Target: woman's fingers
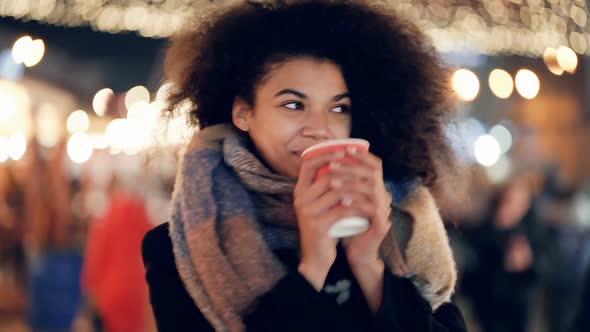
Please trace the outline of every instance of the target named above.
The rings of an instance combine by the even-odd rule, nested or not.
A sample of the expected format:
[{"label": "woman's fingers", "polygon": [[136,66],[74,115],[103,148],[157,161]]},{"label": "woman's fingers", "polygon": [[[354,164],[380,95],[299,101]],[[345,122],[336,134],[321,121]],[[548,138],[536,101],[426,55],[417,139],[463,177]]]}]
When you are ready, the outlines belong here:
[{"label": "woman's fingers", "polygon": [[321,154],[315,156],[308,159],[302,159],[302,163],[300,168],[298,181],[297,186],[302,188],[306,188],[312,185],[316,174],[319,169],[323,166],[333,161],[341,160],[345,155],[345,151],[337,151],[337,152]]},{"label": "woman's fingers", "polygon": [[332,176],[326,176],[318,180],[304,190],[302,189],[294,194],[294,204],[297,205],[303,204],[307,204],[316,200],[330,190],[331,186]]},{"label": "woman's fingers", "polygon": [[363,216],[368,214],[370,215],[375,208],[373,203],[365,196],[356,192],[338,191],[330,191],[318,199],[310,203],[309,204],[308,209],[309,213],[319,215],[331,209],[338,209],[344,207],[353,207],[363,212]]},{"label": "woman's fingers", "polygon": [[347,177],[361,180],[365,182],[373,182],[375,175],[374,170],[365,165],[359,164],[345,164],[340,161],[334,161],[330,163],[330,170],[331,174],[338,175],[342,177]]},{"label": "woman's fingers", "polygon": [[382,171],[383,167],[381,159],[373,154],[367,151],[360,151],[352,149],[348,149],[347,154],[353,157],[360,162],[361,165],[364,165],[377,172],[382,176]]},{"label": "woman's fingers", "polygon": [[[331,188],[334,190],[338,190],[348,192],[355,192],[366,196],[367,198],[371,199],[374,193],[374,189],[373,185],[360,179],[356,178],[341,178],[337,176],[334,176],[334,180],[331,183]],[[335,181],[338,185],[333,185]]]}]

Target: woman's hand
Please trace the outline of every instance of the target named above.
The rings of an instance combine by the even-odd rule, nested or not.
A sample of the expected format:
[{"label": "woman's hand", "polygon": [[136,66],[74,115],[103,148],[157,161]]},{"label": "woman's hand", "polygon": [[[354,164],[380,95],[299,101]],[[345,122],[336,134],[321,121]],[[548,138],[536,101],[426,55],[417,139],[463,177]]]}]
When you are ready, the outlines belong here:
[{"label": "woman's hand", "polygon": [[343,218],[358,215],[359,210],[351,206],[347,206],[339,208],[334,208],[344,200],[350,199],[350,195],[346,192],[339,190],[334,190],[342,181],[338,175],[329,174],[314,182],[315,175],[320,168],[332,162],[337,162],[345,156],[344,151],[327,154],[322,154],[302,161],[299,177],[294,192],[294,205],[300,233],[300,241],[302,258],[298,270],[318,291],[322,289],[329,270],[335,260],[337,251],[336,247],[338,240],[329,236],[329,230],[334,223]]},{"label": "woman's hand", "polygon": [[392,196],[386,189],[383,179],[382,160],[371,153],[349,149],[347,153],[358,160],[358,164],[340,164],[336,162],[332,164],[332,175],[337,176],[345,176],[349,179],[340,190],[354,193],[352,200],[346,201],[344,205],[354,207],[362,212],[362,216],[370,218],[370,225],[367,231],[358,235],[343,239],[343,243],[349,264],[373,313],[378,311],[382,302],[383,282],[385,266],[379,255],[379,247],[391,226],[390,218],[391,210]]},{"label": "woman's hand", "polygon": [[355,193],[356,200],[343,202],[363,212],[363,216],[369,218],[370,222],[369,229],[364,233],[351,237],[343,239],[344,245],[349,263],[353,268],[358,265],[364,265],[371,264],[379,260],[379,248],[391,225],[390,218],[392,198],[390,193],[386,189],[383,179],[382,160],[371,153],[351,149],[346,152],[357,160],[359,164],[332,164],[332,173],[336,176],[347,176],[349,180],[340,190],[351,192]]}]

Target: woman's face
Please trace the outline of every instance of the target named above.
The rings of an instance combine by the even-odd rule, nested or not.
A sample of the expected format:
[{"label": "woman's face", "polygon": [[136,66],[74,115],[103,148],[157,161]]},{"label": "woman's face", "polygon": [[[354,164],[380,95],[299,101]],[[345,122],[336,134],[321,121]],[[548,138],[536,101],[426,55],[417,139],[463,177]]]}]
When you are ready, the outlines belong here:
[{"label": "woman's face", "polygon": [[309,146],[325,140],[351,137],[351,101],[347,87],[339,67],[331,62],[312,58],[296,58],[273,66],[271,70],[260,83],[256,91],[254,108],[239,98],[234,104],[233,113],[233,122],[240,129],[248,132],[259,154],[270,167],[279,174],[297,177],[301,163],[300,155]]}]

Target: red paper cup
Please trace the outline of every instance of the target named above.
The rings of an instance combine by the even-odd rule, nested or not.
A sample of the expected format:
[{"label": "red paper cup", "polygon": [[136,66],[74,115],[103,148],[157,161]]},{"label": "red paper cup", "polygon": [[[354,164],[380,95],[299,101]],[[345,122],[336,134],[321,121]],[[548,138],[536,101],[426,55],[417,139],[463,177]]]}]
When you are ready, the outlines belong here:
[{"label": "red paper cup", "polygon": [[[360,151],[368,151],[369,147],[369,142],[363,139],[350,138],[348,139],[339,139],[322,142],[314,145],[305,150],[302,154],[302,158],[305,160],[324,153],[330,153],[338,151],[346,151],[349,147],[353,147]],[[330,230],[330,235],[334,238],[340,238],[352,236],[362,233],[368,230],[370,221],[366,218],[358,216],[352,216],[337,221]],[[314,178],[315,181],[330,173],[330,168],[328,163],[318,170]],[[340,162],[344,164],[354,164],[358,162],[356,159],[346,154]]]}]

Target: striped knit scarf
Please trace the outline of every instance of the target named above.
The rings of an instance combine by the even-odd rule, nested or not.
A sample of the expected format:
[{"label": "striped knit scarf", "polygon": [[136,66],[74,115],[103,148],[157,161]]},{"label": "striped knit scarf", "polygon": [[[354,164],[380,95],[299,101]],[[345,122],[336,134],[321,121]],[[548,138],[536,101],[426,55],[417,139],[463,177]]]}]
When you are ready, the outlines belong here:
[{"label": "striped knit scarf", "polygon": [[[286,268],[272,252],[277,249],[298,249],[299,241],[292,196],[296,179],[279,175],[269,170],[248,148],[248,141],[229,124],[207,127],[195,135],[188,146],[177,175],[172,202],[170,231],[177,268],[186,288],[200,310],[217,331],[245,331],[243,317],[250,311],[257,297],[270,290],[287,273]],[[388,183],[388,188],[394,195],[394,201],[415,203],[399,205],[400,209],[394,209],[394,227],[382,246],[382,255],[388,267],[399,276],[414,276],[421,292],[434,308],[449,299],[453,291],[456,275],[452,254],[435,205],[427,190]],[[422,223],[416,218],[427,217]]]}]

